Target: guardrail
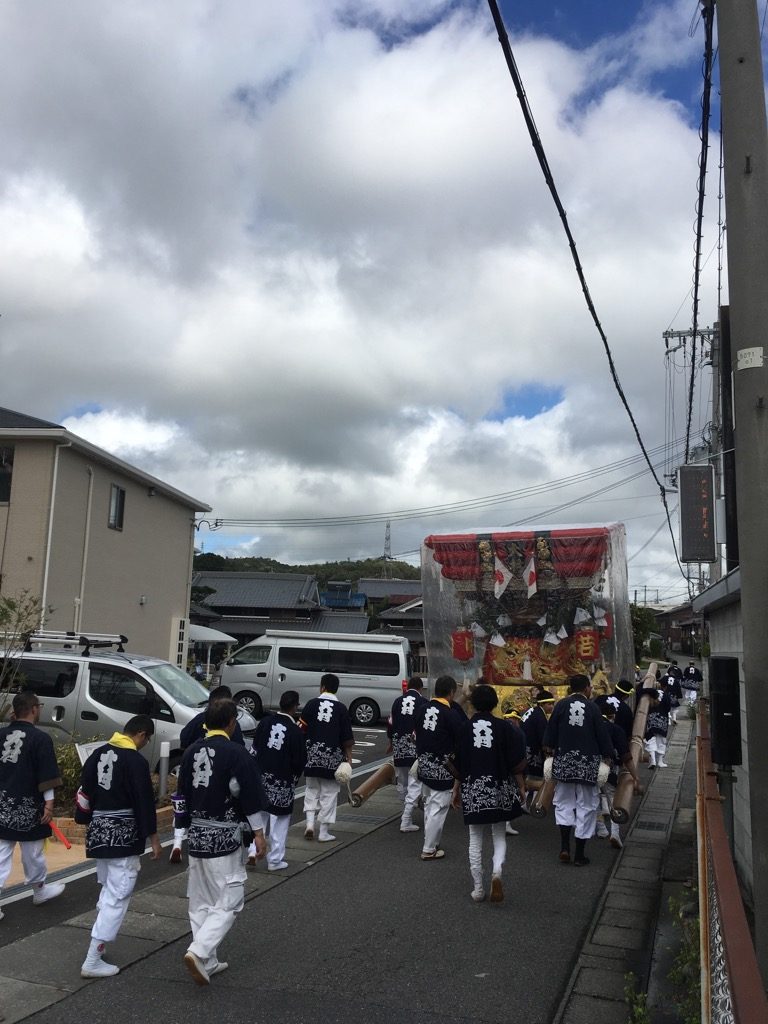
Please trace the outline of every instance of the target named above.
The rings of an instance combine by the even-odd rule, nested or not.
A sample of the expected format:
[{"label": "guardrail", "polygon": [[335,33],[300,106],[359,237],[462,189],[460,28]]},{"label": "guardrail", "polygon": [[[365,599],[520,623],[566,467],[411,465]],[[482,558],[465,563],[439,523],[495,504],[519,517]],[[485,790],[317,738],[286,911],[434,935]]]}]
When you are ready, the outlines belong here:
[{"label": "guardrail", "polygon": [[700,700],[697,721],[697,816],[701,975],[701,1019],[704,1024],[764,1024],[768,1019],[768,1006],[743,905],[722,812],[722,798],[718,790],[717,772],[711,758],[708,706]]}]

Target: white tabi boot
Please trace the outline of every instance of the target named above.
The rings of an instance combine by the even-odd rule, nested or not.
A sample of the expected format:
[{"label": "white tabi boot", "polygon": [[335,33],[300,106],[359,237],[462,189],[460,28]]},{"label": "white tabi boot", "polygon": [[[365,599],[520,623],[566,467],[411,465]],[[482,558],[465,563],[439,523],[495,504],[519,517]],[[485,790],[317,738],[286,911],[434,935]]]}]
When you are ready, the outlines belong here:
[{"label": "white tabi boot", "polygon": [[315,820],[316,812],[312,811],[306,811],[306,817],[304,838],[310,840],[314,839],[315,831]]},{"label": "white tabi boot", "polygon": [[611,822],[611,826],[610,845],[615,849],[620,849],[624,846],[620,836],[620,828],[618,824],[614,822]]},{"label": "white tabi boot", "polygon": [[33,886],[33,905],[39,905],[57,897],[63,893],[65,886],[63,883],[47,883],[43,882]]},{"label": "white tabi boot", "polygon": [[336,837],[329,832],[327,824],[321,822],[319,829],[318,842],[328,842],[335,841]]},{"label": "white tabi boot", "polygon": [[89,948],[87,956],[81,967],[81,977],[86,978],[102,978],[116,976],[119,972],[119,966],[107,963],[102,958],[107,944],[96,939],[92,939]]}]

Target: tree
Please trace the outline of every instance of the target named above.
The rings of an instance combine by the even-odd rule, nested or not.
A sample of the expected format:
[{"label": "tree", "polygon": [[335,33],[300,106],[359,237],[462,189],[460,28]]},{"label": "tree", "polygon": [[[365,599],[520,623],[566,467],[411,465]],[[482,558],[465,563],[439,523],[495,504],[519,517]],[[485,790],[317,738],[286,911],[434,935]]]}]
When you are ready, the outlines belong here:
[{"label": "tree", "polygon": [[633,641],[635,653],[635,662],[639,662],[642,653],[651,633],[656,631],[657,621],[654,612],[649,607],[631,604],[630,608],[633,633]]},{"label": "tree", "polygon": [[29,635],[39,626],[41,607],[40,600],[23,590],[18,597],[0,596],[0,722],[4,719],[9,704],[11,700],[10,694],[18,679],[21,663],[20,659],[13,657],[23,650]]}]

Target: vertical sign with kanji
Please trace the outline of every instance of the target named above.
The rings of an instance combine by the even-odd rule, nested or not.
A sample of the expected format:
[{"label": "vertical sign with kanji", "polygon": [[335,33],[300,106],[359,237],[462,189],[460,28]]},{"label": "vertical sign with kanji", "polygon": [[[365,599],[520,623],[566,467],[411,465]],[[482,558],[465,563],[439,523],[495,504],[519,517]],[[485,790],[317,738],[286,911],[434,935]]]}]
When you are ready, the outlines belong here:
[{"label": "vertical sign with kanji", "polygon": [[681,561],[712,563],[718,559],[715,530],[714,477],[713,466],[685,465],[678,469],[681,548]]}]

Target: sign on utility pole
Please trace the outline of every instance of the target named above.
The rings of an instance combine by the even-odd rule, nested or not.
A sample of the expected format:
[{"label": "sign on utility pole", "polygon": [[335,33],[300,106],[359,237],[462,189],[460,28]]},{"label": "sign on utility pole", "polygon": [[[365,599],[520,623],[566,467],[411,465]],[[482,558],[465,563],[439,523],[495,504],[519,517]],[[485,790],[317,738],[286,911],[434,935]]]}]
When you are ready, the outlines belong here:
[{"label": "sign on utility pole", "polygon": [[740,562],[747,773],[742,783],[748,791],[756,952],[764,983],[768,984],[768,816],[765,812],[765,794],[768,790],[768,745],[763,738],[768,716],[768,531],[765,518],[768,507],[768,286],[768,140],[757,0],[720,0],[716,3],[722,112],[726,219],[728,230],[728,273],[734,404],[737,516]]},{"label": "sign on utility pole", "polygon": [[680,558],[682,562],[712,563],[717,560],[715,521],[714,468],[710,465],[695,465],[690,464],[680,466],[678,470],[680,534],[681,550]]}]

